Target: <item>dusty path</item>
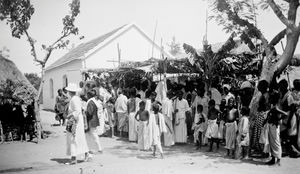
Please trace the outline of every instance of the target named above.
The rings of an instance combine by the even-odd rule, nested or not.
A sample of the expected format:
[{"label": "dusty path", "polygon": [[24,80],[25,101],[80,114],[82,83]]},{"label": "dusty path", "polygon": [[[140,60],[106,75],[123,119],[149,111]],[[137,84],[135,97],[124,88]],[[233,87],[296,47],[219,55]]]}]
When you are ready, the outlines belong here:
[{"label": "dusty path", "polygon": [[187,173],[191,174],[196,173],[228,173],[232,174],[236,173],[240,174],[244,173],[267,174],[265,173],[278,174],[283,173],[300,174],[300,159],[283,158],[281,167],[271,167],[264,165],[260,162],[249,161],[245,162],[224,158],[224,152],[214,153],[206,153],[207,148],[203,148],[203,150],[196,152],[192,145],[181,145],[170,148],[164,148],[166,154],[165,159],[153,158],[150,152],[138,152],[136,143],[131,143],[124,140],[107,138],[100,138],[104,149],[104,153],[95,155],[93,161],[86,163],[80,163],[74,166],[68,166],[64,164],[68,159],[65,155],[65,143],[64,128],[57,126],[50,126],[55,123],[53,113],[42,111],[42,117],[44,125],[44,129],[51,132],[50,137],[42,141],[38,144],[28,142],[24,143],[19,142],[7,143],[0,145],[0,173],[12,173],[55,174],[79,174],[82,168],[84,174],[92,173],[111,174],[118,173],[122,174],[147,173],[174,173]]}]

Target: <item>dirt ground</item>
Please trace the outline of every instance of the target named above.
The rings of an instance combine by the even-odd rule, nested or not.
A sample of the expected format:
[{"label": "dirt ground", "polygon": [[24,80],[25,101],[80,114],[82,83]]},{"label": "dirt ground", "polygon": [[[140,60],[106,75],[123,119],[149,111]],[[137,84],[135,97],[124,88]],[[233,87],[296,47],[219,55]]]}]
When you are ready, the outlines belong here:
[{"label": "dirt ground", "polygon": [[165,159],[155,158],[151,156],[151,152],[141,152],[137,150],[137,145],[118,138],[101,138],[101,142],[104,148],[104,154],[95,154],[92,162],[82,162],[72,166],[63,164],[69,160],[65,153],[66,145],[64,127],[58,126],[50,126],[56,123],[54,119],[54,113],[43,111],[41,113],[44,128],[49,134],[48,138],[40,141],[38,144],[31,142],[6,142],[0,146],[0,173],[49,174],[81,174],[90,174],[94,173],[109,174],[121,173],[124,174],[133,174],[137,173],[146,174],[168,173],[177,174],[188,172],[189,174],[198,173],[220,173],[224,174],[228,173],[233,174],[237,173],[240,174],[244,173],[267,174],[265,173],[278,174],[284,173],[291,174],[300,174],[300,159],[283,158],[280,166],[265,166],[262,161],[256,160],[243,161],[225,158],[225,153],[224,149],[217,152],[210,153],[206,152],[207,146],[200,151],[196,151],[193,145],[179,145],[169,148],[163,148],[165,152]]}]

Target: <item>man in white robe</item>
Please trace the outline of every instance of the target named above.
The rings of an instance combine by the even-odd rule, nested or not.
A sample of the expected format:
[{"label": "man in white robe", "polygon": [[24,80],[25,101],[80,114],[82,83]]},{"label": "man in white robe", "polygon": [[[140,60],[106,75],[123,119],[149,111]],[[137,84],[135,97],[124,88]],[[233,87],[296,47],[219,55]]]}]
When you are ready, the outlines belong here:
[{"label": "man in white robe", "polygon": [[175,137],[175,142],[178,143],[186,143],[187,141],[187,133],[186,116],[186,112],[191,110],[188,104],[187,100],[183,99],[183,93],[182,91],[178,91],[178,97],[174,102],[174,111],[176,115],[175,116],[175,125],[174,129]]},{"label": "man in white robe", "polygon": [[172,119],[173,109],[173,103],[171,99],[170,101],[171,95],[171,93],[168,93],[167,96],[168,96],[164,101],[163,99],[162,106],[162,113],[164,117],[167,130],[164,134],[164,145],[166,146],[170,146],[174,145],[174,131],[172,122],[173,118]]}]

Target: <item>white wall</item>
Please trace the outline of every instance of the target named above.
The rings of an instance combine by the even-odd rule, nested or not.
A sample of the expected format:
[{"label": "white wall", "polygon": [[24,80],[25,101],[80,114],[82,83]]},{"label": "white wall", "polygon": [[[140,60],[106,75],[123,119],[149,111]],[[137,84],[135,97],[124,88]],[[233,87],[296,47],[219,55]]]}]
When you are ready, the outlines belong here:
[{"label": "white wall", "polygon": [[[119,42],[119,46],[121,50],[121,61],[143,61],[148,59],[152,57],[152,44],[138,32],[135,28],[131,28],[130,30],[125,33],[115,40],[110,43],[106,46],[88,58],[86,60],[86,68],[117,68],[119,63],[107,62],[111,60],[118,61],[118,56],[117,45]],[[160,49],[156,49],[154,46],[154,52],[153,57],[158,58],[162,57],[161,56]],[[159,40],[161,39],[156,39]]]},{"label": "white wall", "polygon": [[[63,76],[66,75],[68,80],[68,83],[75,83],[78,85],[82,78],[80,70],[82,66],[81,60],[76,60],[67,64],[50,70],[45,72],[43,91],[43,108],[46,109],[54,109],[55,102],[55,98],[57,95],[57,90],[62,88],[63,86]],[[50,81],[51,77],[53,80],[53,84],[54,96],[55,97],[51,98],[50,91]]]}]

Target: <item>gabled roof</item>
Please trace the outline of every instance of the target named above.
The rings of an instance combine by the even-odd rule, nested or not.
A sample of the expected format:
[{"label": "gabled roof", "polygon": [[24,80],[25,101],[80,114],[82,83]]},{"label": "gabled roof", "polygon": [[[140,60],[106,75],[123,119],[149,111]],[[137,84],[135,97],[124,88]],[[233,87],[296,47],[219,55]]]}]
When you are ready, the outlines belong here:
[{"label": "gabled roof", "polygon": [[[87,59],[89,56],[98,51],[129,30],[129,29],[134,28],[145,38],[155,46],[155,47],[160,49],[160,46],[159,46],[151,40],[149,36],[145,34],[145,32],[140,29],[136,24],[132,23],[130,24],[124,25],[109,32],[90,41],[79,45],[75,48],[73,49],[62,57],[46,68],[46,71],[50,70],[57,67],[61,66],[72,61],[77,60]],[[163,53],[168,57],[173,58],[173,57],[170,53],[163,50]]]},{"label": "gabled roof", "polygon": [[114,34],[122,28],[126,26],[127,25],[124,25],[120,27],[109,32],[94,39],[86,43],[83,43],[79,45],[66,54],[62,57],[46,68],[46,71],[62,65],[71,61],[83,58],[85,54],[86,53],[90,50],[94,48],[99,44]]}]

